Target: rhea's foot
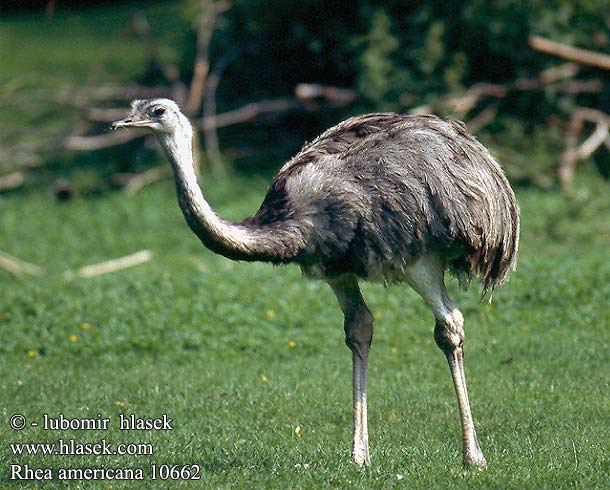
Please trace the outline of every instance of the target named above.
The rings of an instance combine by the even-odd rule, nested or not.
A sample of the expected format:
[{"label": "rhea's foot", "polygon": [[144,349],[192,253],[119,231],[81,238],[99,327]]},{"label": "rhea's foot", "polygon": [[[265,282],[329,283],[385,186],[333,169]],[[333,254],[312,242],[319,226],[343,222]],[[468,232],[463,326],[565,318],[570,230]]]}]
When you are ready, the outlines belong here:
[{"label": "rhea's foot", "polygon": [[368,444],[359,444],[353,446],[352,453],[352,459],[357,466],[362,467],[366,465],[370,464],[370,458]]},{"label": "rhea's foot", "polygon": [[464,450],[463,462],[465,469],[477,469],[482,470],[486,468],[487,464],[484,456],[480,448],[476,447],[474,449]]}]

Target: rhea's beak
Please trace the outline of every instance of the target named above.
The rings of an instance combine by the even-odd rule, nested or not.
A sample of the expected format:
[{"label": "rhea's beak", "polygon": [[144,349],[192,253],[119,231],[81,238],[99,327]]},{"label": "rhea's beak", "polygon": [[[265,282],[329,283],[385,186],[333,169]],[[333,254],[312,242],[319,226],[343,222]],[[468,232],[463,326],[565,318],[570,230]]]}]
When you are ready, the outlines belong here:
[{"label": "rhea's beak", "polygon": [[126,128],[131,127],[147,127],[150,125],[151,121],[147,119],[135,120],[130,117],[120,120],[116,121],[111,124],[111,129],[115,130],[122,127]]}]

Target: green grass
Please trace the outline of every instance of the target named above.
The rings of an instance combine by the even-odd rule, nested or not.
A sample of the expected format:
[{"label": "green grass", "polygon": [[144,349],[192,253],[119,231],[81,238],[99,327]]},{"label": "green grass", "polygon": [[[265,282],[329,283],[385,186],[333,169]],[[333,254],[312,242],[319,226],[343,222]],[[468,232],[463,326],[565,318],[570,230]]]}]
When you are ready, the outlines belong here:
[{"label": "green grass", "polygon": [[129,81],[133,74],[143,71],[146,66],[146,53],[141,40],[130,26],[130,20],[133,12],[143,10],[150,22],[153,34],[160,47],[160,54],[164,60],[174,59],[175,51],[172,47],[183,34],[179,8],[170,2],[151,2],[144,10],[142,5],[125,5],[101,8],[69,11],[58,10],[54,16],[48,17],[41,13],[34,13],[0,17],[0,52],[4,53],[2,70],[0,74],[0,87],[5,84],[4,90],[13,90],[23,86],[37,88],[81,87],[88,82],[116,84]]},{"label": "green grass", "polygon": [[[358,470],[349,461],[351,434],[351,360],[343,341],[342,317],[327,285],[302,279],[297,268],[231,262],[206,251],[187,228],[177,206],[171,181],[159,183],[128,199],[118,192],[55,204],[47,191],[28,191],[0,199],[0,250],[44,267],[44,276],[18,280],[0,269],[0,488],[37,487],[7,481],[9,464],[29,464],[31,468],[88,467],[148,467],[151,463],[198,464],[202,472],[201,482],[51,482],[43,488],[451,488],[604,488],[610,472],[608,340],[610,336],[610,208],[608,183],[584,177],[573,198],[532,190],[519,191],[523,225],[519,270],[489,305],[479,301],[476,288],[464,293],[451,281],[451,291],[466,317],[466,364],[475,420],[489,467],[486,471],[462,474],[457,407],[448,368],[432,337],[433,318],[420,299],[406,287],[363,286],[369,306],[378,316],[370,364],[369,412],[372,466]],[[4,53],[0,93],[9,95],[23,90],[126,81],[144,70],[144,52],[126,28],[131,6],[58,14],[50,19],[29,15],[1,19],[0,52]],[[9,442],[54,442],[61,438],[89,442],[148,442],[154,445],[154,456],[13,456],[8,449]],[[223,217],[238,219],[257,209],[267,182],[235,178],[230,182],[208,182],[207,196]],[[43,414],[90,418],[101,414],[114,422],[109,431],[55,432],[29,427],[17,433],[8,427],[8,418],[17,412],[39,423]],[[154,252],[154,260],[138,267],[90,279],[66,278],[66,271],[147,248]],[[151,417],[166,413],[175,420],[173,432],[128,433],[117,430],[119,412]],[[160,4],[146,9],[165,58],[172,59],[174,6]],[[33,115],[10,106],[0,117],[0,132],[7,139],[36,125]],[[93,156],[75,171],[74,180],[90,174],[101,157]]]},{"label": "green grass", "polygon": [[[462,474],[457,409],[448,369],[432,338],[433,318],[420,299],[406,287],[364,286],[366,298],[378,317],[370,364],[370,419],[372,466],[361,471],[349,463],[351,420],[351,361],[343,342],[340,312],[326,284],[303,280],[297,268],[231,262],[206,251],[187,230],[176,204],[171,183],[166,180],[128,199],[118,194],[55,205],[46,194],[12,197],[0,202],[0,249],[45,267],[45,276],[20,280],[0,272],[0,365],[2,409],[0,431],[0,477],[7,488],[8,464],[21,462],[34,467],[147,467],[150,463],[199,464],[203,474],[198,486],[185,482],[180,488],[602,488],[610,470],[608,455],[608,353],[610,278],[610,234],[608,184],[587,180],[576,199],[532,190],[518,193],[524,219],[519,270],[489,305],[479,301],[477,291],[461,292],[451,280],[451,288],[466,318],[466,364],[475,419],[489,467],[485,472]],[[43,414],[93,418],[99,413],[116,423],[120,412],[149,417],[166,413],[175,420],[173,432],[124,433],[115,426],[104,432],[55,432],[32,428],[15,433],[6,424],[13,412],[39,421]],[[8,452],[8,442],[43,442],[72,438],[85,442],[151,442],[155,456],[16,457]],[[208,186],[211,200],[224,217],[238,218],[255,209],[265,190],[265,182],[238,179]],[[63,272],[145,248],[153,250],[155,260],[135,268],[90,279],[65,279]],[[61,484],[54,482],[44,488],[110,488],[110,482]],[[133,482],[112,482],[112,488],[134,488]]]}]

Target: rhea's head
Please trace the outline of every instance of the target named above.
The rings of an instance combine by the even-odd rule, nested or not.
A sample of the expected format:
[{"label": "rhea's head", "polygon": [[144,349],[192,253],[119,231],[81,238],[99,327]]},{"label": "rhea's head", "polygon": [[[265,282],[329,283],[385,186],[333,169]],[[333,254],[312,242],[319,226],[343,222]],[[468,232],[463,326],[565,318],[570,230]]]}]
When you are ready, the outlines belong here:
[{"label": "rhea's head", "polygon": [[191,134],[191,128],[187,118],[183,115],[178,106],[173,100],[162,98],[155,99],[138,99],[133,101],[131,105],[131,114],[126,118],[112,123],[112,128],[115,129],[119,128],[138,127],[148,128],[159,135],[175,135],[179,133]]}]

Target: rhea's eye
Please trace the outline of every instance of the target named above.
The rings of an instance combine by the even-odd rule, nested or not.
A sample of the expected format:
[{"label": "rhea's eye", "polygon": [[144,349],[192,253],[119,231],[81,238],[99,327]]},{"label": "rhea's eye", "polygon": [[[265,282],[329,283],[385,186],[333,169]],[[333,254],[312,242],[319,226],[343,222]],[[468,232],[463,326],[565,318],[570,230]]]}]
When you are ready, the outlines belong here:
[{"label": "rhea's eye", "polygon": [[156,107],[153,112],[154,116],[159,117],[165,113],[166,109],[163,107]]}]

